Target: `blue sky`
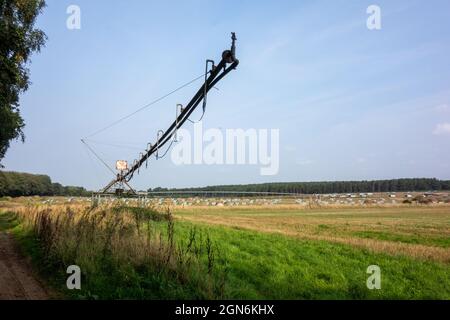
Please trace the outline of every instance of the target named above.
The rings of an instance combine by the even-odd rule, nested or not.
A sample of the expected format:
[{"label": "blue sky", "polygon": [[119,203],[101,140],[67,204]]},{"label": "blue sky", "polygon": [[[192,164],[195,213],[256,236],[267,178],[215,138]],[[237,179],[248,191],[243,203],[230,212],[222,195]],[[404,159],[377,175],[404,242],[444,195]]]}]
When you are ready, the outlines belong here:
[{"label": "blue sky", "polygon": [[[21,98],[21,110],[26,123],[26,144],[14,142],[3,160],[7,170],[43,173],[64,184],[97,189],[110,180],[110,174],[80,143],[81,138],[146,104],[203,72],[205,58],[219,60],[221,52],[230,45],[230,30],[238,33],[237,54],[241,64],[211,92],[203,127],[208,128],[276,128],[280,130],[280,170],[276,176],[260,176],[258,166],[201,165],[175,166],[169,158],[151,162],[148,170],[142,170],[132,184],[139,189],[156,186],[175,187],[279,181],[357,180],[408,177],[432,177],[450,179],[450,4],[447,0],[423,1],[150,1],[65,1],[47,0],[47,7],[38,24],[48,35],[48,42],[39,55],[34,55],[30,66],[32,86]],[[96,141],[126,144],[128,149],[97,145],[95,150],[111,164],[117,159],[132,160],[156,135],[157,129],[164,129],[173,119],[176,103],[186,103],[201,82],[183,90],[95,137]],[[367,8],[371,3],[381,7],[382,30],[371,31],[366,28]],[[66,29],[66,7],[76,3],[81,9],[81,30]]]}]

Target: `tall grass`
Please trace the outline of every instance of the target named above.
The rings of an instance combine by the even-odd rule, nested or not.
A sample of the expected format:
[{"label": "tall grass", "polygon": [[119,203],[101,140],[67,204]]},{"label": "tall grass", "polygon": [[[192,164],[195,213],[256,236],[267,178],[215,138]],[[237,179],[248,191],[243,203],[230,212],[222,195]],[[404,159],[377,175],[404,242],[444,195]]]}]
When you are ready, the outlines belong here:
[{"label": "tall grass", "polygon": [[[450,276],[447,263],[423,260],[411,255],[393,254],[385,246],[375,250],[319,239],[301,239],[283,234],[263,231],[261,226],[274,229],[278,220],[271,220],[270,210],[260,211],[238,210],[237,214],[243,214],[243,223],[254,217],[258,222],[253,231],[240,224],[231,225],[237,221],[230,210],[208,212],[178,213],[175,221],[169,211],[157,211],[150,208],[134,208],[119,206],[104,206],[90,208],[74,205],[68,207],[54,205],[16,209],[21,223],[16,231],[23,244],[28,242],[31,252],[38,255],[35,260],[41,261],[49,275],[48,279],[55,279],[57,286],[64,287],[68,275],[65,271],[68,265],[76,264],[82,268],[82,291],[74,293],[75,297],[115,299],[124,298],[149,299],[194,299],[198,298],[255,299],[450,299]],[[337,209],[330,211],[326,221],[322,210],[317,211],[318,216],[311,220],[313,212],[294,214],[309,220],[301,224],[302,229],[311,225],[314,232],[321,225],[321,232],[334,232],[339,224],[346,228],[352,223],[351,217],[365,212],[372,218],[371,210],[362,209],[345,212]],[[446,226],[445,209],[422,212],[418,209],[408,213],[415,226],[417,217],[422,216],[438,220],[425,220],[432,226]],[[374,264],[380,266],[382,273],[382,290],[369,290],[366,285],[367,267]],[[407,211],[396,211],[393,217],[390,209],[385,209],[388,221],[407,223]],[[285,227],[292,212],[288,210],[275,212],[277,218],[284,222],[277,227]],[[15,225],[10,216],[0,214],[0,229]],[[184,219],[189,216],[203,218],[191,222]],[[363,224],[374,226],[370,219],[362,219]],[[230,222],[228,227],[215,224],[220,217],[220,224]]]},{"label": "tall grass", "polygon": [[[51,278],[64,279],[68,276],[65,271],[69,265],[78,265],[82,272],[82,284],[81,297],[154,299],[163,298],[215,299],[223,297],[225,276],[215,268],[216,250],[209,236],[197,233],[196,229],[192,229],[187,242],[175,242],[174,218],[169,210],[162,213],[150,208],[112,206],[92,207],[78,206],[62,207],[64,206],[34,207],[29,206],[15,210],[21,223],[21,233],[38,244],[34,249],[39,251],[39,261],[44,261],[43,268],[47,273],[53,273]],[[161,220],[166,226],[165,230],[161,230]],[[62,288],[65,281],[60,283]]]}]

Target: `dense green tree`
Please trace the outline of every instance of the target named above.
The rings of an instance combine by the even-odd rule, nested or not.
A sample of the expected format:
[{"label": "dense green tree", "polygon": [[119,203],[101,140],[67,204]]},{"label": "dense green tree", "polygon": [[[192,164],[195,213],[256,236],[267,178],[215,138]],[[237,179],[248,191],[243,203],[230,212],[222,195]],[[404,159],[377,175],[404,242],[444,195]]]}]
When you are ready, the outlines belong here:
[{"label": "dense green tree", "polygon": [[[315,194],[333,193],[388,192],[436,191],[443,190],[450,190],[450,181],[446,180],[440,180],[433,178],[415,178],[411,179],[397,179],[369,181],[353,181],[309,182],[268,183],[243,185],[228,185],[210,186],[201,188],[169,189],[169,191],[219,191],[250,192],[263,192],[286,193]],[[166,191],[166,188],[156,188],[152,191]]]},{"label": "dense green tree", "polygon": [[24,141],[25,137],[23,131],[25,124],[20,114],[19,107],[19,95],[23,92],[27,90],[30,83],[28,65],[31,56],[33,52],[39,52],[46,40],[46,36],[43,31],[35,28],[35,23],[37,16],[41,13],[46,3],[42,0],[0,0],[0,162],[4,157],[6,152],[9,147],[11,140],[18,139]]},{"label": "dense green tree", "polygon": [[0,196],[10,196],[14,197],[19,196],[34,196],[32,195],[49,196],[55,195],[64,196],[88,196],[92,194],[81,187],[67,186],[63,186],[58,183],[52,183],[51,179],[46,175],[40,175],[25,173],[0,171]]}]

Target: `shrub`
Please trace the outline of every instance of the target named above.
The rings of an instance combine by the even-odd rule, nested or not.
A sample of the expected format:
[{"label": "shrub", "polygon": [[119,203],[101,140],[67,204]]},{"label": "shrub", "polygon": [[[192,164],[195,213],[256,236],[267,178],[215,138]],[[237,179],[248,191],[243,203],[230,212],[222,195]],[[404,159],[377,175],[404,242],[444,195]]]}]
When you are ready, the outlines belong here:
[{"label": "shrub", "polygon": [[205,239],[193,229],[190,234],[188,244],[175,243],[174,220],[170,211],[162,213],[149,208],[112,207],[52,206],[44,208],[40,207],[26,207],[17,211],[23,227],[38,240],[42,256],[42,261],[46,261],[46,269],[50,272],[59,272],[62,277],[68,265],[78,265],[82,271],[84,296],[93,294],[101,298],[168,298],[213,299],[223,296],[223,276],[216,277],[214,268],[215,254],[211,240],[208,235]]}]

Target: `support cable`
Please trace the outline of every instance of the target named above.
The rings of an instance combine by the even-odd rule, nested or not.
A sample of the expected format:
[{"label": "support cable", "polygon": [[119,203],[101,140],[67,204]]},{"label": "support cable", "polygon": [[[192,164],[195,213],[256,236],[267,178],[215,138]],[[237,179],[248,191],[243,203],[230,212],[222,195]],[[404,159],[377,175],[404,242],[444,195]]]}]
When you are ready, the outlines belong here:
[{"label": "support cable", "polygon": [[95,156],[96,156],[98,160],[99,160],[103,163],[105,167],[109,169],[109,172],[110,170],[115,177],[116,175],[116,174],[112,168],[94,151],[82,138],[81,141]]},{"label": "support cable", "polygon": [[206,74],[202,74],[177,88],[166,94],[154,100],[138,109],[131,113],[123,117],[104,127],[100,129],[85,137],[84,139],[94,136],[108,129],[129,118],[139,112],[151,106],[164,99],[182,89],[200,79],[206,76],[204,75]]},{"label": "support cable", "polygon": [[[145,154],[141,153],[138,159],[134,161],[132,167],[128,169],[126,173],[117,174],[117,178],[109,183],[102,191],[107,192],[112,185],[117,182],[127,182],[131,180],[136,170],[139,173],[140,168],[145,162],[146,166],[150,156],[156,153],[156,158],[159,158],[158,150],[171,140],[169,146],[161,157],[165,157],[176,137],[177,130],[187,121],[194,122],[188,118],[203,100],[203,112],[199,121],[201,121],[205,113],[208,91],[216,85],[219,81],[239,64],[239,60],[235,58],[235,43],[236,37],[234,32],[232,32],[232,42],[231,49],[223,51],[220,63],[216,67],[212,61],[207,59],[206,64],[205,73],[202,75],[164,96],[107,126],[93,133],[89,137],[99,133],[128,118],[156,102],[161,100],[198,79],[204,76],[206,81],[204,83],[186,106],[177,116],[175,120],[166,131],[159,130],[157,136],[157,140],[155,144],[148,144]],[[106,166],[114,173],[112,169],[87,145],[89,148],[102,162]],[[208,63],[212,63],[212,68],[208,72]],[[226,64],[230,64],[229,68]],[[86,144],[84,140],[81,141]]]},{"label": "support cable", "polygon": [[91,144],[102,145],[106,146],[119,148],[124,149],[130,149],[137,150],[141,150],[141,148],[140,148],[135,145],[131,145],[118,143],[114,143],[99,141],[94,140],[90,139],[84,139],[84,141],[87,141],[91,143]]},{"label": "support cable", "polygon": [[[145,162],[147,158],[161,147],[168,142],[172,135],[174,128],[178,128],[182,126],[185,121],[189,120],[189,117],[196,107],[201,101],[203,97],[202,96],[204,93],[204,87],[202,86],[197,93],[183,110],[179,117],[182,120],[175,121],[161,137],[157,141],[157,142],[149,152],[147,152],[145,156],[139,160],[137,164],[132,166],[128,172],[124,175],[125,181],[130,181],[134,175],[134,171],[137,170],[140,165]],[[210,75],[207,81],[207,92],[213,87],[227,74],[232,70],[234,70],[239,63],[239,62],[236,58],[228,68],[225,68],[226,61],[223,58],[219,65],[215,69],[210,71]],[[223,72],[219,73],[223,68]]]}]

